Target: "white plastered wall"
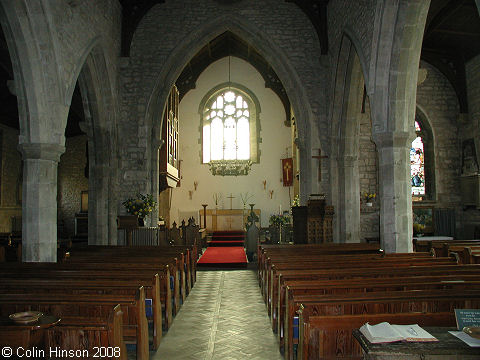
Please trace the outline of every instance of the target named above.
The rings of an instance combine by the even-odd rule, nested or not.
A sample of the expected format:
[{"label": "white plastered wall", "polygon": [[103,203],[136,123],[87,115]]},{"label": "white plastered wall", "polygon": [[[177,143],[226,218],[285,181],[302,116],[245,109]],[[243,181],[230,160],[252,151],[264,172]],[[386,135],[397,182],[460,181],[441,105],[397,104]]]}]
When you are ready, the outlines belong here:
[{"label": "white plastered wall", "polygon": [[[196,83],[196,88],[190,91],[183,97],[179,107],[180,129],[180,150],[179,157],[182,161],[181,166],[181,186],[173,189],[170,213],[171,222],[181,223],[185,214],[197,214],[196,221],[198,221],[198,212],[202,209],[202,204],[208,204],[207,210],[215,208],[213,193],[222,194],[218,209],[230,209],[230,200],[227,196],[233,195],[232,209],[243,209],[241,194],[252,196],[247,203],[256,203],[255,208],[261,210],[261,226],[268,226],[268,221],[271,214],[290,209],[290,201],[288,187],[284,187],[282,182],[281,159],[286,157],[286,148],[290,146],[291,129],[284,125],[285,114],[283,106],[280,100],[271,89],[265,88],[264,80],[258,71],[248,63],[238,58],[231,57],[231,82],[246,86],[258,99],[261,109],[259,116],[260,126],[260,137],[263,141],[259,144],[260,156],[260,163],[254,164],[248,176],[213,176],[206,165],[201,165],[200,122],[199,106],[205,94],[217,85],[228,81],[228,58],[221,59],[213,63],[201,74]],[[197,190],[194,189],[194,181],[198,182]],[[262,183],[266,179],[266,190]],[[269,194],[273,189],[273,194],[271,199]],[[189,191],[193,191],[191,201]],[[291,147],[288,154],[291,157]],[[291,193],[293,197],[293,187]]]}]

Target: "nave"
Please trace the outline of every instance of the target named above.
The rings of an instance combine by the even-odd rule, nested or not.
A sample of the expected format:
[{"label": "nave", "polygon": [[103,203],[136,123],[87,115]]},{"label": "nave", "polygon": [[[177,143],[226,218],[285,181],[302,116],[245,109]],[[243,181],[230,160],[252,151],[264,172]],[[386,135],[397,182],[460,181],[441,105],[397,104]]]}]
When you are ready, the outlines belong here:
[{"label": "nave", "polygon": [[159,348],[155,354],[151,354],[151,359],[186,360],[218,360],[235,359],[282,360],[277,341],[271,329],[265,305],[260,292],[255,270],[241,270],[219,271],[198,271],[195,285],[175,319],[172,326],[163,338]]}]

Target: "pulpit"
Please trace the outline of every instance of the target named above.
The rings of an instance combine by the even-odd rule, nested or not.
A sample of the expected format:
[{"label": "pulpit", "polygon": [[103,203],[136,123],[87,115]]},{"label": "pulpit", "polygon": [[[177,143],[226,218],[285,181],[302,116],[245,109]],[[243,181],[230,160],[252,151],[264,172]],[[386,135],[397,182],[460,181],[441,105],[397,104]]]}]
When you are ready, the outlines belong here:
[{"label": "pulpit", "polygon": [[326,205],[326,200],[322,197],[319,198],[312,198],[308,201],[307,206],[298,206],[292,208],[293,222],[294,243],[296,244],[333,242],[333,220],[334,210],[333,206]]}]

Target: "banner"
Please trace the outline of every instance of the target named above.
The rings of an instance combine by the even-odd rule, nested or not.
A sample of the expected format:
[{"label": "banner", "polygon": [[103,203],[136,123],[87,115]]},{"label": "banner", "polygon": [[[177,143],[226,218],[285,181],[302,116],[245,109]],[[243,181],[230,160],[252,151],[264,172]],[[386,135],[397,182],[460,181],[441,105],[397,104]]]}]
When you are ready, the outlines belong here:
[{"label": "banner", "polygon": [[283,182],[283,186],[287,187],[288,186],[292,186],[293,184],[293,159],[291,158],[287,158],[285,159],[281,159],[282,163]]}]

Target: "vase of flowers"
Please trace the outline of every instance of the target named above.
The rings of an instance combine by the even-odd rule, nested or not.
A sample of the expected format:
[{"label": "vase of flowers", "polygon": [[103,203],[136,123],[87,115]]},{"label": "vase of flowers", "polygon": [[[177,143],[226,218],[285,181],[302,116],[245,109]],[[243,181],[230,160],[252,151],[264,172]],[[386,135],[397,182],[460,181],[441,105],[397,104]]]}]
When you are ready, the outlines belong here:
[{"label": "vase of flowers", "polygon": [[373,205],[372,201],[376,198],[376,194],[374,193],[372,193],[364,192],[362,195],[363,198],[366,206],[370,207],[374,206]]},{"label": "vase of flowers", "polygon": [[121,203],[130,214],[138,217],[139,221],[139,226],[143,226],[144,218],[152,212],[155,208],[157,203],[154,199],[152,194],[143,194],[139,193],[136,198],[130,198]]}]

